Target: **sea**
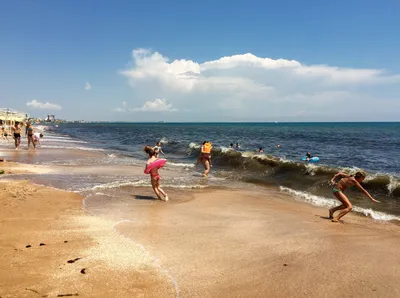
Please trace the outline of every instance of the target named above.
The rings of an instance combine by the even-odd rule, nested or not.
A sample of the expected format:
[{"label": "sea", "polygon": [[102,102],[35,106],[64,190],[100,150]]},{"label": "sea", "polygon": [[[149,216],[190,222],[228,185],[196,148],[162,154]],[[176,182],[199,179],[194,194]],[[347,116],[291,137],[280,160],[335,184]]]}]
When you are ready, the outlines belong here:
[{"label": "sea", "polygon": [[[338,170],[353,174],[361,169],[368,174],[362,186],[381,204],[374,204],[358,189],[351,188],[346,193],[355,206],[353,210],[360,214],[384,221],[400,221],[400,122],[380,123],[281,123],[270,123],[69,123],[56,125],[43,125],[36,127],[44,130],[45,136],[42,141],[43,148],[72,149],[101,152],[104,158],[85,158],[73,160],[56,159],[48,161],[38,160],[32,162],[62,165],[84,165],[96,167],[100,165],[144,165],[147,157],[143,150],[146,145],[154,146],[159,140],[167,161],[166,170],[173,171],[174,175],[163,181],[163,185],[173,188],[241,187],[266,189],[271,187],[292,194],[297,199],[314,205],[329,207],[338,203],[333,197],[330,180]],[[149,186],[148,176],[134,177],[127,175],[110,175],[106,173],[91,180],[87,177],[68,178],[65,186],[82,191],[86,189],[115,189],[127,187]],[[211,175],[205,179],[201,177],[202,167],[195,165],[203,140],[213,143]],[[321,160],[317,163],[311,163],[301,160],[307,151]],[[258,148],[263,148],[263,152],[259,153]]]}]

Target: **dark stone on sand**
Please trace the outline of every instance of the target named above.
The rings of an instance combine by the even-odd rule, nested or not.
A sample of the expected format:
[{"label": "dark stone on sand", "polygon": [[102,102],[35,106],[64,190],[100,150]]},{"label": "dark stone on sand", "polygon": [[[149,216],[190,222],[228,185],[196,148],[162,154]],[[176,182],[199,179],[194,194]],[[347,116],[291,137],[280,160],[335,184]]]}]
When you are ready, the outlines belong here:
[{"label": "dark stone on sand", "polygon": [[26,248],[30,248],[32,246],[30,245],[26,245]]},{"label": "dark stone on sand", "polygon": [[86,271],[85,273],[86,268],[82,268],[84,269],[81,269],[80,273],[82,274],[86,274]]},{"label": "dark stone on sand", "polygon": [[68,243],[67,239],[66,241],[65,239],[64,243]]},{"label": "dark stone on sand", "polygon": [[43,246],[47,244],[41,243],[40,242],[39,246]]},{"label": "dark stone on sand", "polygon": [[73,294],[58,294],[57,297],[68,297],[75,296],[79,296],[79,294],[77,293]]},{"label": "dark stone on sand", "polygon": [[82,258],[76,258],[72,260],[68,260],[67,263],[73,263],[78,260]]},{"label": "dark stone on sand", "polygon": [[285,263],[284,265],[283,263],[283,266],[287,266],[289,265]]},{"label": "dark stone on sand", "polygon": [[39,294],[39,292],[33,289],[25,288],[25,290],[33,292],[37,294]]}]

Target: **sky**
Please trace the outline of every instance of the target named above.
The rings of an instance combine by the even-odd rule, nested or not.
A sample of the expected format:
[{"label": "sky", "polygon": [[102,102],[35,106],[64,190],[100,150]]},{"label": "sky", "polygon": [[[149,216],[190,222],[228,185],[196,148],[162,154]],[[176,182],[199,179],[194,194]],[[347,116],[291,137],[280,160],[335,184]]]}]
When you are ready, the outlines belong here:
[{"label": "sky", "polygon": [[100,121],[174,121],[179,122],[258,121],[400,121],[400,2],[396,0],[278,1],[180,1],[114,1],[42,0],[20,1],[1,0],[0,5],[0,108],[10,108],[29,113],[32,117],[44,117],[48,114],[55,114],[58,119]]}]

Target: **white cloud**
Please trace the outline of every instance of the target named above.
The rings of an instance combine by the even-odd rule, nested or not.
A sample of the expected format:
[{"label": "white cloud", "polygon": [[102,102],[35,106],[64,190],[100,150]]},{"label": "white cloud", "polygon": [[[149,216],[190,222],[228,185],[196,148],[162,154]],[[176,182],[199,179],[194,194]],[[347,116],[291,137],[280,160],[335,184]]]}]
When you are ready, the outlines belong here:
[{"label": "white cloud", "polygon": [[92,88],[89,82],[86,82],[85,87],[84,89],[87,90],[91,90]]},{"label": "white cloud", "polygon": [[30,107],[40,109],[57,110],[61,110],[62,108],[60,105],[47,102],[45,103],[43,103],[37,100],[32,100],[31,102],[27,102],[26,105]]},{"label": "white cloud", "polygon": [[175,112],[178,110],[174,108],[173,109],[172,104],[168,103],[165,99],[156,99],[153,101],[146,101],[142,107],[134,108],[128,108],[128,105],[126,101],[122,102],[122,107],[118,107],[113,110],[113,111],[118,112],[141,112],[139,111],[148,112]]},{"label": "white cloud", "polygon": [[172,112],[177,111],[176,109],[172,107],[172,104],[168,104],[166,100],[164,99],[156,99],[153,101],[146,101],[143,106],[139,108],[134,108],[130,110],[133,111],[141,111],[160,112]]},{"label": "white cloud", "polygon": [[[176,110],[175,119],[206,121],[212,116],[221,121],[233,118],[260,119],[267,120],[290,115],[307,115],[311,117],[321,115],[321,110],[328,111],[334,117],[337,113],[339,102],[353,101],[363,106],[357,113],[362,116],[362,111],[374,105],[365,105],[364,100],[379,101],[380,91],[384,87],[387,98],[392,98],[400,93],[400,75],[390,73],[381,69],[353,68],[324,65],[307,65],[295,60],[264,58],[250,54],[234,55],[203,62],[181,59],[171,60],[162,54],[145,49],[137,49],[132,52],[132,62],[129,68],[121,72],[128,80],[135,98],[167,98],[171,100],[168,104],[161,99],[139,103],[142,107],[131,109],[117,108],[125,111]],[[383,113],[388,107],[380,107]],[[308,113],[299,113],[304,110]]]},{"label": "white cloud", "polygon": [[127,112],[128,110],[127,102],[125,101],[122,102],[122,107],[118,107],[114,109],[113,110],[113,111],[118,112]]}]

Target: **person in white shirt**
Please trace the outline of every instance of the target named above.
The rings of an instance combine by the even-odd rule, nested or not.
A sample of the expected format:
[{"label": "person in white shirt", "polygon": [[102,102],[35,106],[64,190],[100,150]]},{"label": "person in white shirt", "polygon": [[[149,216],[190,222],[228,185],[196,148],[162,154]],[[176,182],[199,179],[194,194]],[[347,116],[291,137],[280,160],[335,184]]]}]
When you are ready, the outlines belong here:
[{"label": "person in white shirt", "polygon": [[33,143],[35,150],[36,148],[36,144],[39,144],[41,147],[41,144],[40,139],[43,138],[43,134],[41,133],[36,132],[36,133],[33,134]]},{"label": "person in white shirt", "polygon": [[165,154],[162,150],[161,143],[159,142],[157,142],[155,147],[153,147],[153,149],[155,152],[158,157],[158,154],[161,153],[165,156]]}]

